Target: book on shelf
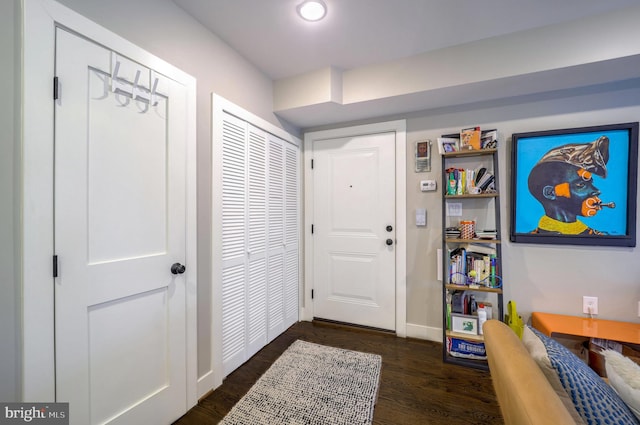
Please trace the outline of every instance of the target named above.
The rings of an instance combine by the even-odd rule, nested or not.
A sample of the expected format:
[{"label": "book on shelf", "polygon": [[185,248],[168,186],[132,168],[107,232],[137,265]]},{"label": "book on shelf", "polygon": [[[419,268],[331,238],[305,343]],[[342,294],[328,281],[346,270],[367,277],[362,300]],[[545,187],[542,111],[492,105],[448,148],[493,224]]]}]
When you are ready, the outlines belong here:
[{"label": "book on shelf", "polygon": [[484,192],[488,190],[494,182],[495,178],[495,176],[490,171],[486,170],[485,171],[477,180],[476,185],[476,186],[482,190]]},{"label": "book on shelf", "polygon": [[492,240],[496,239],[497,235],[497,231],[494,229],[484,229],[480,230],[476,229],[476,237],[480,239],[488,240]]},{"label": "book on shelf", "polygon": [[449,266],[448,283],[458,285],[467,285],[466,272],[466,265],[467,261],[465,248],[458,247],[450,251],[449,256]]},{"label": "book on shelf", "polygon": [[467,243],[449,251],[449,268],[448,283],[455,285],[477,285],[487,287],[495,287],[496,283],[496,265],[497,261],[496,248],[473,243]]},{"label": "book on shelf", "polygon": [[466,169],[450,167],[445,170],[446,188],[446,195],[452,195],[480,194],[495,190],[495,175],[484,167],[480,166],[474,169]]}]

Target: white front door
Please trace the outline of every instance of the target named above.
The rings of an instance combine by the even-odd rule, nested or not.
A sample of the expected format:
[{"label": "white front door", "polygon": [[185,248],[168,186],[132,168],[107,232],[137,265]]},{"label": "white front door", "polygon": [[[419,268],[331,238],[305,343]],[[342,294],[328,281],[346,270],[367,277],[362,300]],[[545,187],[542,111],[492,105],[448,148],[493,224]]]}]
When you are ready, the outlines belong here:
[{"label": "white front door", "polygon": [[396,231],[395,206],[395,132],[384,133],[317,141],[313,145],[313,247],[314,317],[391,330],[396,330],[395,237]]},{"label": "white front door", "polygon": [[59,79],[59,96],[55,109],[55,249],[58,258],[58,273],[55,288],[56,400],[70,403],[70,424],[169,424],[187,411],[186,372],[185,275],[171,265],[185,262],[186,219],[185,215],[186,94],[183,86],[105,48],[58,28],[56,36],[56,74]]}]

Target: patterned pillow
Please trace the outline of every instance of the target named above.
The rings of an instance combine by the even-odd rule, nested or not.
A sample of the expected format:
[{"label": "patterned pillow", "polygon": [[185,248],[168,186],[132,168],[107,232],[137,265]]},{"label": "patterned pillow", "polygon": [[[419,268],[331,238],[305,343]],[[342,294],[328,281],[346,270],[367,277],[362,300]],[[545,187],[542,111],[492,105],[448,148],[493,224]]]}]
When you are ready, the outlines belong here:
[{"label": "patterned pillow", "polygon": [[592,425],[610,424],[625,425],[640,425],[640,422],[610,386],[582,361],[565,347],[552,339],[543,335],[536,330],[532,329],[539,337],[546,348],[552,365],[556,370],[563,386],[572,399],[577,410],[587,424]]},{"label": "patterned pillow", "polygon": [[533,331],[529,325],[525,325],[523,329],[522,341],[531,356],[537,364],[569,413],[574,421],[576,425],[586,425],[582,417],[575,408],[573,401],[564,388],[559,378],[556,370],[551,364],[546,348],[541,340]]}]

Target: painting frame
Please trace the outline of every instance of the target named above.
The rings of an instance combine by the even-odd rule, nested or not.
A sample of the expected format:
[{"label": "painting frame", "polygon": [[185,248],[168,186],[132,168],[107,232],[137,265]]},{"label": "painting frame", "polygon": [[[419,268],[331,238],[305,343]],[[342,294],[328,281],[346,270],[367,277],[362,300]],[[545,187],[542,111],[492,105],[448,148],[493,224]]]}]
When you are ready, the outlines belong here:
[{"label": "painting frame", "polygon": [[431,148],[432,144],[430,139],[415,142],[415,147],[414,151],[415,157],[415,173],[430,172],[431,170]]},{"label": "painting frame", "polygon": [[477,316],[452,313],[451,316],[451,330],[457,333],[473,335],[478,335],[478,318]]},{"label": "painting frame", "polygon": [[[545,244],[636,247],[636,224],[638,160],[638,122],[584,127],[538,131],[512,134],[511,147],[511,179],[510,242]],[[564,181],[558,176],[568,176]]]}]

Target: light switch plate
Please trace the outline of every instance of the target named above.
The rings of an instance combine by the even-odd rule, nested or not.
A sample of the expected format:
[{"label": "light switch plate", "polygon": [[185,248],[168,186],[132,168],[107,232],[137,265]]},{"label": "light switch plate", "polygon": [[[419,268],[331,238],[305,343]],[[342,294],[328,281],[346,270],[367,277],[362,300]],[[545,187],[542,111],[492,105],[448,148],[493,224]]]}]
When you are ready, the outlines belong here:
[{"label": "light switch plate", "polygon": [[416,226],[426,226],[426,209],[418,208],[420,209],[416,209]]}]

